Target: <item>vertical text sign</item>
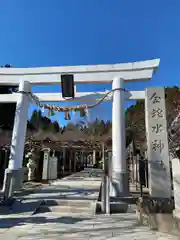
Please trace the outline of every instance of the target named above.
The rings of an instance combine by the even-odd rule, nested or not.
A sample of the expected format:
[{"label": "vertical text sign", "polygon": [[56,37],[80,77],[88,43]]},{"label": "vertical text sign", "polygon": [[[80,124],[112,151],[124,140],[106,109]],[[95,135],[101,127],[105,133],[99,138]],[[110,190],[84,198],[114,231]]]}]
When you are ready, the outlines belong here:
[{"label": "vertical text sign", "polygon": [[147,88],[146,91],[145,103],[146,125],[147,147],[149,174],[149,191],[151,196],[156,198],[170,198],[172,194],[171,183],[169,156],[168,138],[167,129],[166,111],[165,102],[165,92],[164,88]]}]

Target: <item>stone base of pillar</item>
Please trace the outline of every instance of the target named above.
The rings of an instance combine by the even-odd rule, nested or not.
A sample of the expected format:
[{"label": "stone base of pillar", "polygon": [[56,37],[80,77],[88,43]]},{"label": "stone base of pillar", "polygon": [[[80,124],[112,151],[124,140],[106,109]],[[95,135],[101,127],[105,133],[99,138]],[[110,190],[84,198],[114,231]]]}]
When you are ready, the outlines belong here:
[{"label": "stone base of pillar", "polygon": [[129,174],[126,172],[116,172],[112,173],[112,176],[110,186],[110,196],[115,197],[125,197],[129,196]]},{"label": "stone base of pillar", "polygon": [[[122,201],[123,202],[117,201],[119,202],[110,202],[109,209],[110,214],[125,213],[128,211],[128,205],[127,203]],[[103,212],[103,207],[101,202],[97,202],[96,205],[96,213],[103,213],[104,211]]]},{"label": "stone base of pillar", "polygon": [[110,211],[112,214],[115,213],[126,213],[128,209],[128,204],[124,202],[111,202],[110,205]]},{"label": "stone base of pillar", "polygon": [[4,198],[7,199],[12,197],[14,191],[20,190],[22,186],[24,175],[24,169],[22,168],[20,169],[13,170],[11,169],[7,169],[5,170],[5,174],[3,186],[3,190]]}]

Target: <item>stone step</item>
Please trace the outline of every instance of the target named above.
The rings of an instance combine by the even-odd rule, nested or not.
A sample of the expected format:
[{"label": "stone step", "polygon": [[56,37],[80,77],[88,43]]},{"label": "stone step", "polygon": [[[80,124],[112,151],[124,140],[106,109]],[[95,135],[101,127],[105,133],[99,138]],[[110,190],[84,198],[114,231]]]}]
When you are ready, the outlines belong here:
[{"label": "stone step", "polygon": [[80,200],[72,199],[74,200],[68,199],[55,199],[57,200],[51,199],[49,199],[44,201],[44,205],[49,206],[60,206],[67,207],[65,206],[77,207],[77,208],[79,207],[88,208],[92,206],[93,201],[87,200]]},{"label": "stone step", "polygon": [[49,206],[43,205],[45,206],[41,206],[38,212],[39,213],[53,212],[54,213],[71,213],[84,214],[89,213],[93,214],[93,212],[94,212],[92,208],[79,207],[77,208],[78,207],[68,206]]},{"label": "stone step", "polygon": [[60,199],[52,200],[54,199],[50,199],[45,201],[44,202],[40,207],[36,213],[56,212],[63,213],[75,213],[82,214],[87,213],[94,214],[96,209],[96,205],[94,201],[82,200],[74,200],[64,199]]},{"label": "stone step", "polygon": [[12,205],[5,205],[0,207],[0,214],[4,214],[3,215],[7,214],[13,216],[11,215],[22,216],[30,216],[34,214],[40,207],[42,203],[43,205],[43,200],[23,201],[15,200]]}]

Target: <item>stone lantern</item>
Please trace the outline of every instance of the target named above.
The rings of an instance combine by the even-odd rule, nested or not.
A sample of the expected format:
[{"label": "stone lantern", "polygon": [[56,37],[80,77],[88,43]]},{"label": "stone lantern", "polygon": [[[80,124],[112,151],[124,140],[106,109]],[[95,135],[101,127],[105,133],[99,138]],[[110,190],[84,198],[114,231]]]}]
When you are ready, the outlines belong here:
[{"label": "stone lantern", "polygon": [[28,158],[27,169],[28,167],[28,181],[32,181],[35,180],[35,169],[37,168],[36,155],[34,147],[25,157]]}]

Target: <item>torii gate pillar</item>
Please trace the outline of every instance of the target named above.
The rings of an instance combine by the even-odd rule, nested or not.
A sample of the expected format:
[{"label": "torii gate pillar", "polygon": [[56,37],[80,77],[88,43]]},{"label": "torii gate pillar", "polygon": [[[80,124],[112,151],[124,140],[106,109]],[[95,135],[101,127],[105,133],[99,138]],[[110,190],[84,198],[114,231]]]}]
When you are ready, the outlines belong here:
[{"label": "torii gate pillar", "polygon": [[127,196],[129,192],[128,179],[128,175],[126,163],[126,147],[125,126],[125,117],[124,96],[124,91],[119,89],[124,89],[124,79],[120,78],[115,78],[113,81],[112,85],[112,89],[114,89],[113,95],[112,110],[112,153],[111,174],[110,172],[111,178],[111,185],[110,196],[116,197],[120,197]]},{"label": "torii gate pillar", "polygon": [[24,81],[22,80],[19,85],[19,91],[22,92],[17,100],[15,116],[14,123],[12,138],[11,144],[10,153],[9,165],[5,172],[5,177],[3,185],[3,190],[5,199],[11,198],[14,190],[19,190],[20,187],[23,179],[22,177],[23,175],[23,171],[22,167],[24,151],[24,146],[26,131],[28,116],[28,109],[30,101],[29,97],[27,94],[23,94],[23,92],[31,93],[31,85],[28,81]]}]

